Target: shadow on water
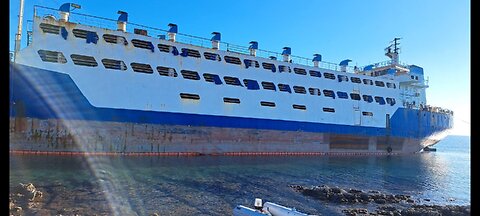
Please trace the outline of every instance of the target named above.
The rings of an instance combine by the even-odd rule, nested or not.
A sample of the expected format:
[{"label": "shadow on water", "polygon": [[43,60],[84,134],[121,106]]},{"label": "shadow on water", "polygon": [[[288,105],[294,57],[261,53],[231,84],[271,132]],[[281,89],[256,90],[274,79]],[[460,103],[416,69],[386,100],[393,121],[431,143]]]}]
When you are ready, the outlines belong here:
[{"label": "shadow on water", "polygon": [[[20,183],[32,182],[49,195],[45,205],[55,215],[57,208],[78,208],[85,207],[85,211],[92,213],[108,213],[113,211],[112,203],[128,206],[130,210],[140,215],[147,215],[157,212],[164,215],[229,215],[237,204],[252,206],[254,198],[260,198],[295,208],[306,213],[328,215],[340,213],[339,206],[307,198],[288,187],[292,183],[307,186],[321,185],[338,186],[344,188],[355,188],[363,190],[375,190],[387,193],[411,195],[419,201],[425,198],[431,199],[431,204],[470,204],[470,188],[469,153],[461,152],[454,156],[441,152],[425,153],[406,156],[368,156],[346,157],[321,156],[247,157],[208,156],[190,157],[124,157],[120,156],[95,158],[28,155],[10,155],[10,188]],[[468,159],[468,171],[465,171],[465,164],[460,161]],[[94,166],[88,163],[99,163]]]}]

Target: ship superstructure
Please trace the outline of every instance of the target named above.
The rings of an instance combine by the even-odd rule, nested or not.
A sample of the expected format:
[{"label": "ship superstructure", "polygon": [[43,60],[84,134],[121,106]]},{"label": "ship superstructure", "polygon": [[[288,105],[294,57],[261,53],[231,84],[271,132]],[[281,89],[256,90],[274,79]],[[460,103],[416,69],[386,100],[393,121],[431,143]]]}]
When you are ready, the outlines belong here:
[{"label": "ship superstructure", "polygon": [[[414,65],[406,65],[399,62],[399,38],[395,38],[385,52],[390,61],[359,67],[350,67],[348,59],[335,64],[322,61],[322,56],[316,53],[312,59],[293,56],[291,47],[284,47],[282,54],[259,49],[259,43],[253,40],[248,48],[222,42],[220,32],[213,32],[211,40],[178,33],[178,26],[170,22],[168,31],[128,23],[128,14],[120,10],[117,21],[71,12],[78,5],[64,4],[59,10],[36,6],[27,47],[17,53],[10,69],[11,99],[11,149],[22,151],[95,152],[174,154],[178,153],[209,154],[337,153],[395,153],[416,152],[439,141],[452,126],[453,112],[427,105],[425,91],[428,86],[421,67]],[[110,23],[110,28],[100,27],[87,22]],[[133,28],[133,33],[126,28]]]}]

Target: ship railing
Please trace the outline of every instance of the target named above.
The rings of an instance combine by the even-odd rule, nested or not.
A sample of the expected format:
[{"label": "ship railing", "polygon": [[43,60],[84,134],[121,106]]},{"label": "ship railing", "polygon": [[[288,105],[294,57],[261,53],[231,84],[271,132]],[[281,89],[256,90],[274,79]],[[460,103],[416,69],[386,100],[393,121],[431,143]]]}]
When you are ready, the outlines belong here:
[{"label": "ship railing", "polygon": [[428,105],[424,106],[421,105],[420,108],[422,110],[432,112],[439,113],[443,113],[453,115],[453,111],[451,111],[451,110],[439,107],[433,106]]},{"label": "ship railing", "polygon": [[[104,28],[112,30],[117,30],[117,20],[101,17],[74,12],[69,12],[69,22],[76,23],[84,25]],[[180,33],[176,33],[176,42],[207,48],[211,48],[212,44],[210,39],[181,33]],[[147,35],[149,36],[161,38],[166,38],[168,31],[161,29],[128,22],[127,27],[127,32],[134,32],[134,29],[142,29],[147,31]],[[249,55],[250,52],[247,46],[237,45],[225,42],[220,42],[220,50]],[[34,16],[40,17],[44,17],[48,15],[53,16],[57,19],[59,18],[59,10],[39,5],[34,5]],[[283,58],[282,53],[259,49],[255,52],[257,57],[267,58],[274,57],[281,62]],[[307,66],[313,66],[312,59],[294,55],[290,55],[291,62]],[[319,62],[319,67],[325,69],[340,71],[340,66],[334,63],[323,61]],[[346,72],[354,73],[354,68],[351,66],[346,66]]]},{"label": "ship railing", "polygon": [[[369,65],[373,65],[372,69],[383,67],[391,65],[393,65],[393,60],[389,60],[385,61],[372,64]],[[407,64],[403,62],[399,62],[398,65],[402,66],[407,68],[408,66]],[[364,67],[360,67],[358,68],[362,71],[364,71],[365,67],[368,67],[366,66],[362,66]]]}]

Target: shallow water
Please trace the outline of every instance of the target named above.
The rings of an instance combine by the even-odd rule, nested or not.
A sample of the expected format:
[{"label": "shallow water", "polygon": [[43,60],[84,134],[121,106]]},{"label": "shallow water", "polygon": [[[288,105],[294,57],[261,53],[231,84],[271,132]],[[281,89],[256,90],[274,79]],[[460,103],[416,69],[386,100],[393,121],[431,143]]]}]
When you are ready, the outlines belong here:
[{"label": "shallow water", "polygon": [[66,156],[10,155],[10,188],[22,183],[32,182],[39,190],[44,192],[43,214],[52,214],[77,212],[83,215],[97,214],[102,215],[149,215],[155,212],[161,215],[231,215],[233,208],[237,205],[253,206],[254,199],[258,198],[291,207],[308,214],[339,215],[342,208],[353,207],[348,205],[339,205],[311,199],[292,190],[288,185],[297,184],[306,186],[325,185],[365,190],[375,190],[386,193],[411,195],[417,203],[440,204],[470,205],[470,137],[462,136],[449,136],[435,146],[438,151],[404,156],[357,156],[353,157],[325,156],[231,156],[166,157],[102,156],[77,157]]}]

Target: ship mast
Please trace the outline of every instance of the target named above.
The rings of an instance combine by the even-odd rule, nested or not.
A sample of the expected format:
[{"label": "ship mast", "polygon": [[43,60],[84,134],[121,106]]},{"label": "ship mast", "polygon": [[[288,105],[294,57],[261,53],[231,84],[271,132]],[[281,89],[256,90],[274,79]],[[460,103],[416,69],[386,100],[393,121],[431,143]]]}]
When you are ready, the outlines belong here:
[{"label": "ship mast", "polygon": [[385,47],[385,55],[390,58],[391,58],[392,62],[392,64],[397,65],[399,64],[399,50],[400,52],[399,44],[400,46],[399,40],[402,38],[394,38],[394,39],[391,43],[386,49]]},{"label": "ship mast", "polygon": [[17,53],[20,49],[21,40],[22,30],[23,18],[23,14],[24,0],[20,0],[20,6],[18,18],[18,27],[15,40],[14,58],[14,62],[16,61],[16,57]]}]

